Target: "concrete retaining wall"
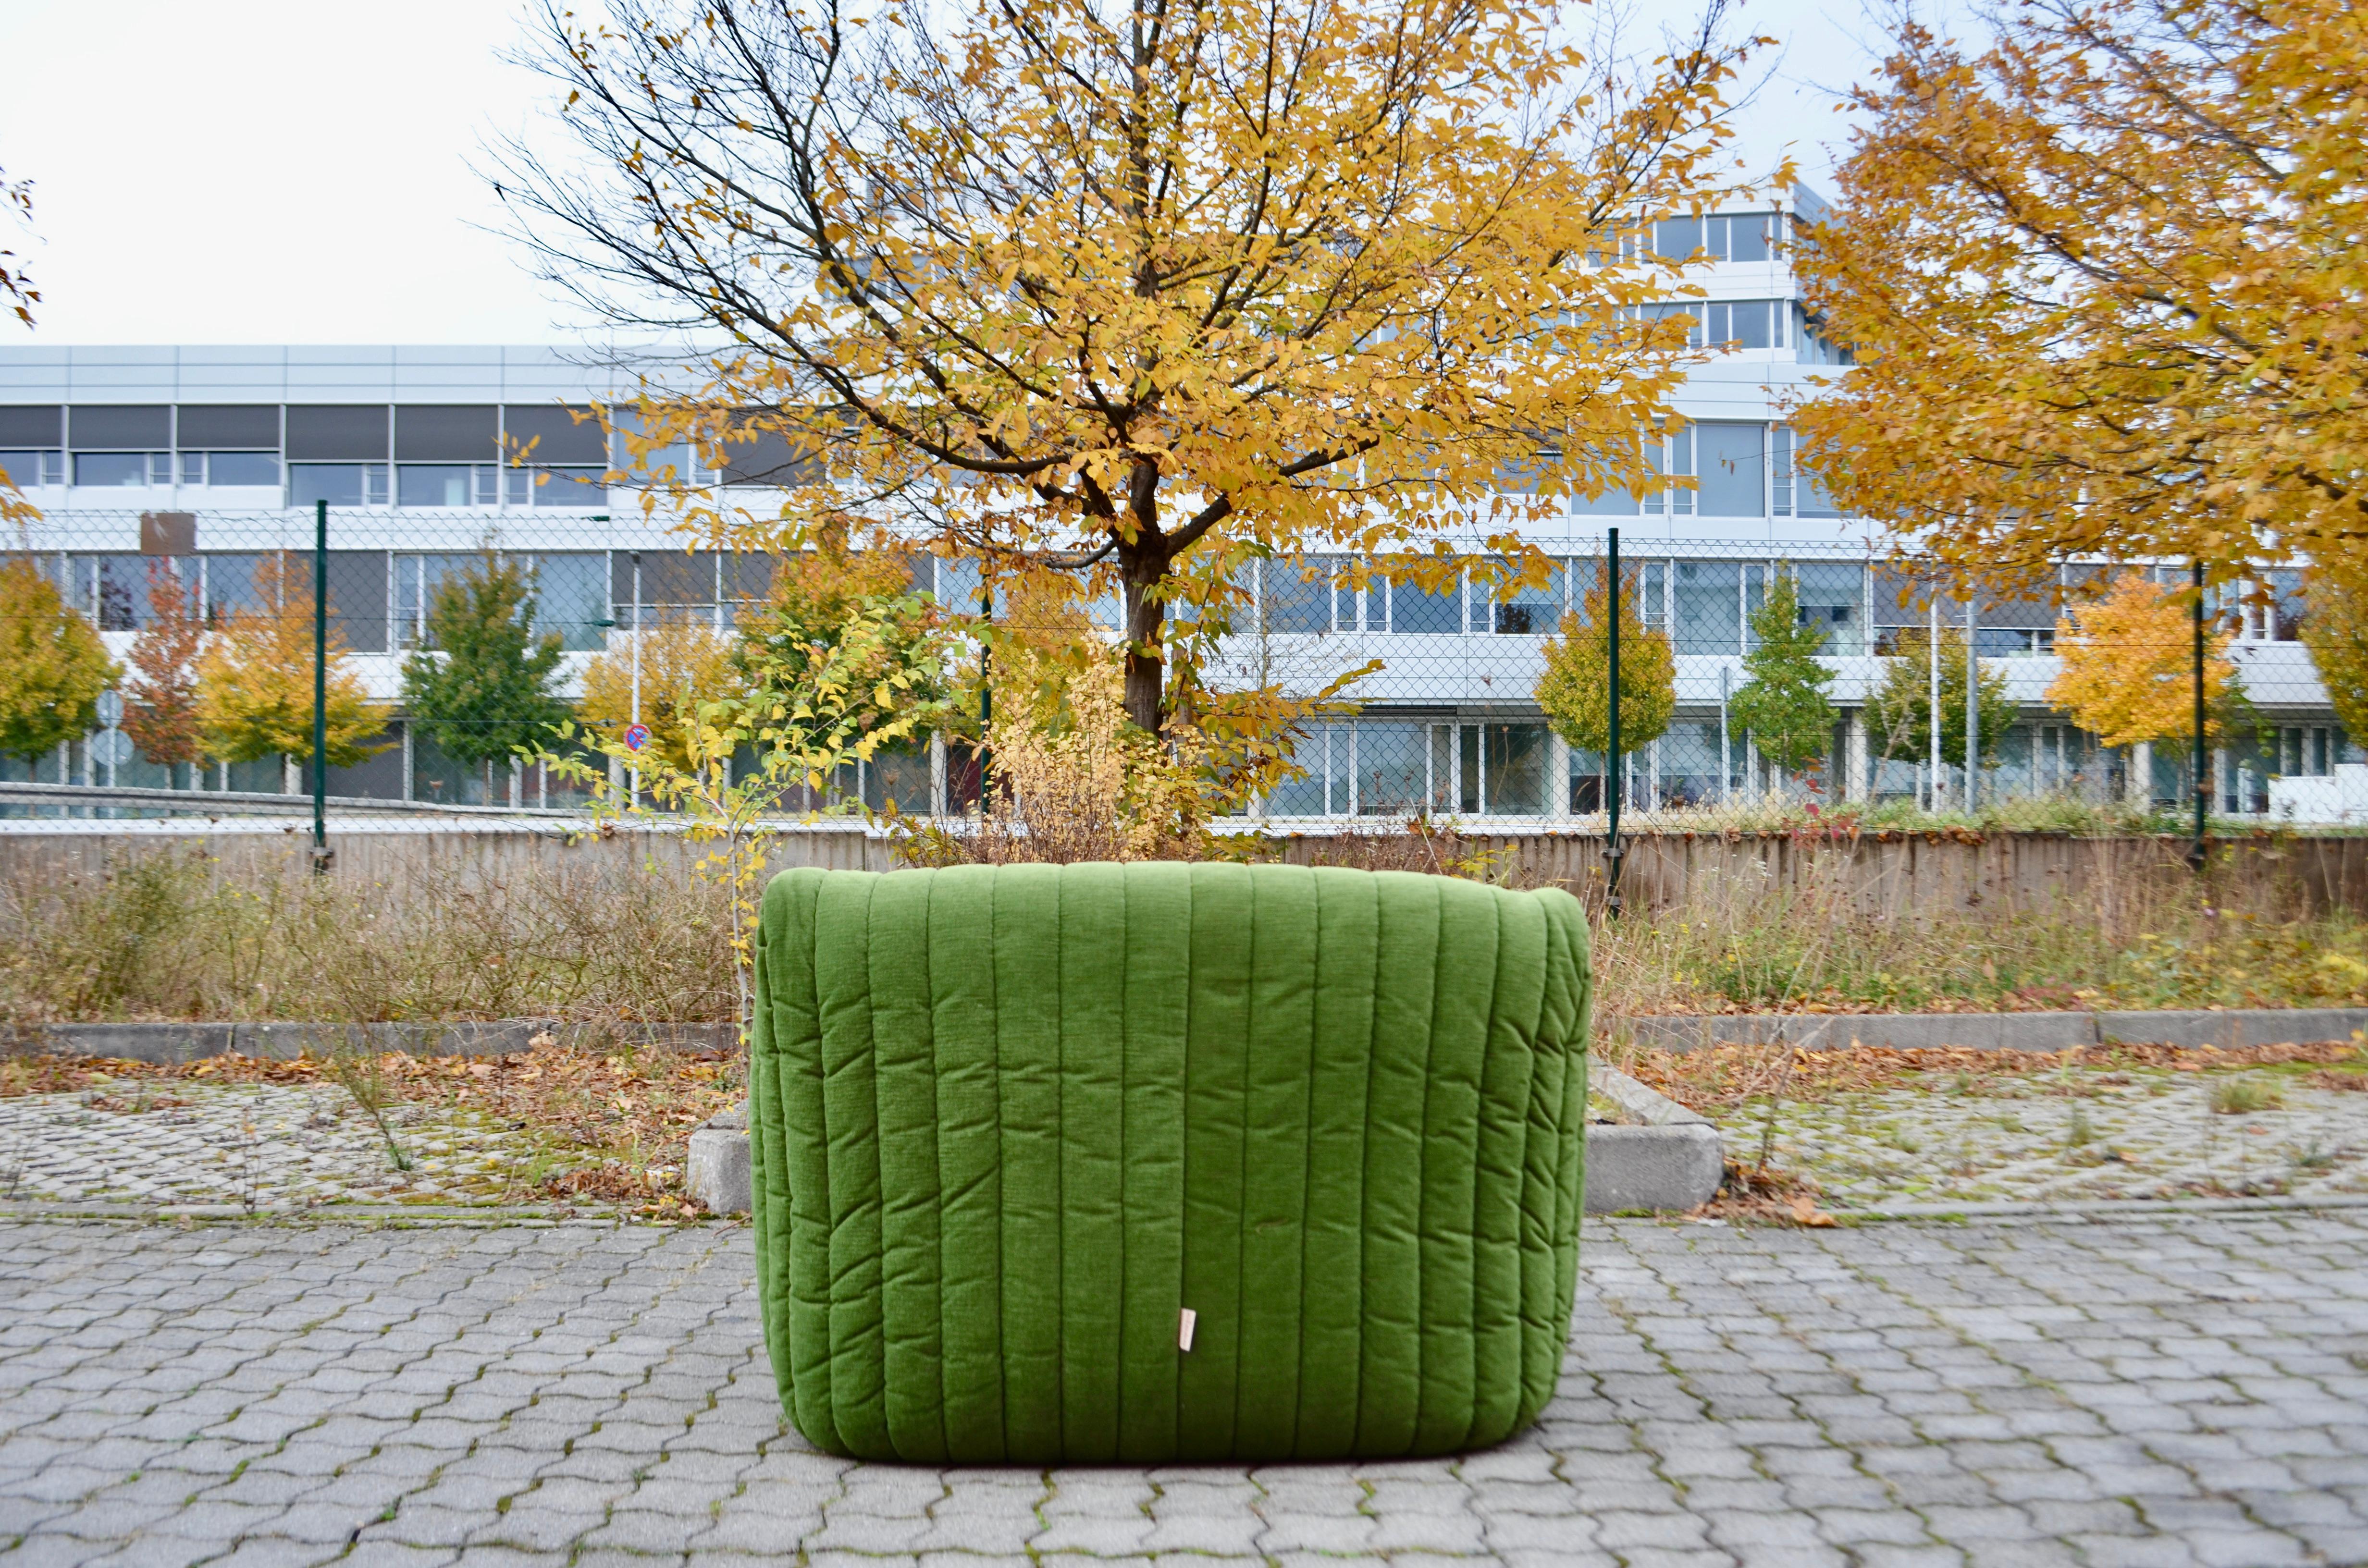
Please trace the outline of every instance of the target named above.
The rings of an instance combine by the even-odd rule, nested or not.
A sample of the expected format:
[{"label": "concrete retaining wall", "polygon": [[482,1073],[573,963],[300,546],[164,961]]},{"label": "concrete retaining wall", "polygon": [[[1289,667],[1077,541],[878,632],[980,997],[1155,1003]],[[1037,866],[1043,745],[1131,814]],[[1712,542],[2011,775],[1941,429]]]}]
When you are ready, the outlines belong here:
[{"label": "concrete retaining wall", "polygon": [[[1622,890],[1630,910],[1656,911],[1816,889],[1869,915],[1889,918],[1926,912],[2031,912],[2066,902],[2110,913],[2120,900],[2135,909],[2194,887],[2182,839],[2161,837],[2078,838],[2063,834],[1931,835],[1654,834],[1627,835]],[[450,888],[455,878],[496,884],[554,871],[680,874],[711,849],[677,833],[645,830],[586,831],[582,824],[381,822],[331,827],[337,879],[402,896],[429,872],[433,887]],[[303,824],[86,823],[0,831],[0,879],[92,877],[119,857],[200,846],[226,874],[308,874]],[[2225,906],[2286,916],[2340,909],[2368,915],[2368,836],[2262,835],[2216,844],[2207,886]],[[1597,833],[1467,833],[1441,846],[1446,855],[1499,851],[1517,878],[1600,897],[1603,840]],[[798,825],[775,842],[773,868],[806,865],[883,870],[894,863],[890,841],[856,822]],[[1401,865],[1416,861],[1405,835],[1327,833],[1289,835],[1278,846],[1291,861]]]}]

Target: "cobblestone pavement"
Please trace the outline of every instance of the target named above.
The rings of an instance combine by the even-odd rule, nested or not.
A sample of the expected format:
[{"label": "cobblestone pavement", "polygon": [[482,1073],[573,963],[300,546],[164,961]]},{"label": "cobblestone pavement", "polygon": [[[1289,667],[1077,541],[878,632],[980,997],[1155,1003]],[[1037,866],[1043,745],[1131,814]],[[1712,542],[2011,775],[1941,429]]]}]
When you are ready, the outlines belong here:
[{"label": "cobblestone pavement", "polygon": [[[388,1105],[384,1132],[341,1086],[222,1085],[127,1080],[94,1093],[30,1095],[0,1098],[0,1189],[19,1199],[236,1204],[254,1209],[336,1202],[498,1202],[509,1189],[519,1165],[535,1158],[534,1139],[472,1113],[411,1102]],[[388,1146],[391,1137],[410,1167],[399,1169]]]},{"label": "cobblestone pavement", "polygon": [[[2314,1087],[2298,1075],[2255,1072],[2196,1074],[2144,1068],[1963,1078],[1934,1073],[1911,1085],[1778,1104],[1770,1149],[1772,1164],[1813,1176],[1835,1210],[1901,1202],[2079,1200],[2225,1194],[2326,1195],[2368,1193],[2368,1093]],[[1767,1103],[1758,1100],[1718,1117],[1732,1149],[1757,1153],[1769,1120]],[[2250,1088],[2273,1102],[2231,1114],[2231,1085]]]},{"label": "cobblestone pavement", "polygon": [[748,1233],[735,1227],[203,1227],[0,1223],[0,1568],[176,1568],[180,1565],[531,1568],[754,1568],[758,1562],[883,1565],[1518,1562],[1521,1564],[2278,1563],[2368,1562],[2368,1213],[2345,1210],[1800,1231],[1593,1221],[1563,1387],[1538,1427],[1499,1449],[1445,1462],[1083,1471],[928,1470],[822,1458],[781,1427],[754,1309]]}]

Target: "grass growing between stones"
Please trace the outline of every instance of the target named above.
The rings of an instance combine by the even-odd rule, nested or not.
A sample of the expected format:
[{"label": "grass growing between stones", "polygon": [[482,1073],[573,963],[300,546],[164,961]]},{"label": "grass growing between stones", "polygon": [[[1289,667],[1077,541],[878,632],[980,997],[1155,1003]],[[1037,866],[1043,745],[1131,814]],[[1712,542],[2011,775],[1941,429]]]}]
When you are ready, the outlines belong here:
[{"label": "grass growing between stones", "polygon": [[[689,1132],[743,1096],[744,1080],[736,1055],[651,1048],[609,1054],[550,1045],[497,1058],[415,1057],[400,1052],[359,1058],[348,1052],[282,1062],[226,1055],[173,1066],[91,1057],[21,1056],[0,1058],[0,1100],[36,1095],[58,1097],[62,1108],[131,1117],[188,1111],[210,1095],[233,1086],[340,1085],[347,1114],[368,1118],[383,1142],[431,1180],[418,1199],[617,1207],[648,1215],[689,1214],[682,1189]],[[438,1130],[456,1127],[495,1137],[500,1159],[472,1164],[463,1182],[438,1170],[435,1153]],[[352,1090],[366,1074],[374,1083],[368,1106]]]},{"label": "grass growing between stones", "polygon": [[2057,1052],[1870,1049],[1814,1051],[1782,1045],[1732,1046],[1683,1054],[1606,1047],[1606,1059],[1721,1124],[1738,1165],[1713,1214],[1815,1224],[1815,1214],[1872,1205],[2368,1192],[2368,1045],[2357,1040],[2230,1050],[2123,1044]]}]

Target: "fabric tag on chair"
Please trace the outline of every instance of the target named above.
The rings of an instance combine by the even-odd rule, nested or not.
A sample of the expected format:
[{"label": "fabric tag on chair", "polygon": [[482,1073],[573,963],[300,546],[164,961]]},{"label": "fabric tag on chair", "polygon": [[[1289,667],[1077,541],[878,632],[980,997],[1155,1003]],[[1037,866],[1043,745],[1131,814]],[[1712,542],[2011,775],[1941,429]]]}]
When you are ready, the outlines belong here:
[{"label": "fabric tag on chair", "polygon": [[1192,1348],[1197,1315],[1193,1309],[1181,1309],[1179,1326],[1179,1351],[1189,1353]]}]

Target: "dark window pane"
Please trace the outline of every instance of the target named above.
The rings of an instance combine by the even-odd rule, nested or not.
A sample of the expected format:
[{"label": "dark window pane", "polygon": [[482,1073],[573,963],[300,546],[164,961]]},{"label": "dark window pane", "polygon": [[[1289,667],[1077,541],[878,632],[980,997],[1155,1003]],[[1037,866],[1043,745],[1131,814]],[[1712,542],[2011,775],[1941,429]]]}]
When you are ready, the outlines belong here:
[{"label": "dark window pane", "polygon": [[217,623],[230,614],[261,608],[256,590],[256,573],[263,559],[260,554],[240,553],[233,554],[211,554],[204,557],[204,602],[208,620]]},{"label": "dark window pane", "polygon": [[1438,594],[1429,592],[1409,581],[1388,585],[1391,605],[1391,631],[1399,633],[1458,634],[1463,631],[1461,585],[1452,584]]},{"label": "dark window pane", "polygon": [[1696,218],[1663,220],[1656,225],[1656,251],[1664,258],[1683,259],[1692,255],[1702,244],[1702,222]]},{"label": "dark window pane", "polygon": [[1763,458],[1766,426],[1759,422],[1709,422],[1693,425],[1699,470],[1698,510],[1700,515],[1716,517],[1759,517],[1764,515]]},{"label": "dark window pane", "polygon": [[589,411],[550,405],[505,405],[504,415],[505,458],[515,460],[526,448],[525,460],[535,465],[605,464],[608,457],[606,434],[597,419],[576,420],[575,415]]},{"label": "dark window pane", "polygon": [[357,405],[290,405],[286,415],[286,452],[290,459],[340,460],[382,461],[387,460],[389,442],[388,409],[383,404]]},{"label": "dark window pane", "polygon": [[604,482],[605,469],[597,467],[547,469],[537,472],[532,502],[538,507],[567,507],[598,508],[605,504],[606,491]]},{"label": "dark window pane", "polygon": [[1770,258],[1769,235],[1773,223],[1772,214],[1743,214],[1729,218],[1728,258],[1737,262],[1760,262]]},{"label": "dark window pane", "polygon": [[397,468],[397,505],[404,506],[436,507],[463,507],[472,504],[472,474],[470,465],[439,465],[403,464]]},{"label": "dark window pane", "polygon": [[294,506],[311,506],[323,500],[334,506],[358,506],[363,504],[363,464],[291,464],[289,472],[289,504]]},{"label": "dark window pane", "polygon": [[1731,338],[1740,349],[1765,349],[1770,347],[1770,301],[1736,301],[1732,307]]},{"label": "dark window pane", "polygon": [[176,444],[180,449],[245,448],[278,449],[280,442],[280,409],[275,404],[254,405],[181,405],[176,411]]},{"label": "dark window pane", "polygon": [[1362,815],[1410,817],[1443,808],[1444,801],[1435,800],[1429,774],[1429,736],[1425,723],[1360,721],[1356,725],[1356,811]]},{"label": "dark window pane", "polygon": [[61,408],[55,405],[0,406],[0,446],[37,449],[62,446],[63,419]]},{"label": "dark window pane", "polygon": [[1544,813],[1547,746],[1545,725],[1531,723],[1489,723],[1480,726],[1485,751],[1486,808],[1490,814],[1536,815]]},{"label": "dark window pane", "polygon": [[559,632],[566,651],[598,651],[605,645],[605,628],[599,623],[608,619],[606,555],[597,552],[541,555],[536,561],[536,629],[540,633]]},{"label": "dark window pane", "polygon": [[863,792],[866,805],[875,812],[887,812],[892,806],[901,816],[926,816],[933,813],[930,759],[926,743],[894,748],[882,747],[863,767]]},{"label": "dark window pane", "polygon": [[1737,653],[1741,640],[1739,566],[1732,562],[1676,562],[1672,590],[1675,623],[1672,651],[1680,653],[1714,654]]},{"label": "dark window pane", "polygon": [[398,461],[463,463],[500,460],[498,410],[495,405],[397,405],[394,411],[394,456]]},{"label": "dark window pane", "polygon": [[[1551,570],[1544,583],[1534,585],[1505,582],[1486,592],[1491,607],[1486,617],[1495,633],[1541,635],[1554,631],[1562,613],[1564,572],[1558,566]],[[1475,583],[1475,608],[1483,596]]]},{"label": "dark window pane", "polygon": [[279,482],[279,459],[276,453],[257,451],[229,451],[206,453],[207,483],[211,485],[277,486]]},{"label": "dark window pane", "polygon": [[0,472],[5,472],[9,483],[19,487],[28,487],[43,483],[44,460],[49,454],[34,450],[0,450]]},{"label": "dark window pane", "polygon": [[69,413],[70,433],[68,446],[77,449],[169,449],[172,445],[170,409],[163,405],[76,405]]},{"label": "dark window pane", "polygon": [[[331,631],[354,653],[379,653],[389,649],[387,555],[383,551],[330,551],[327,557],[327,595]],[[302,572],[309,588],[312,560],[309,552],[290,555],[291,569]]]},{"label": "dark window pane", "polygon": [[1267,631],[1278,634],[1313,634],[1331,630],[1331,583],[1335,564],[1328,557],[1302,560],[1274,560],[1264,562],[1264,609]]},{"label": "dark window pane", "polygon": [[74,483],[79,486],[142,486],[148,483],[149,453],[108,452],[104,453],[75,453],[74,462]]}]

